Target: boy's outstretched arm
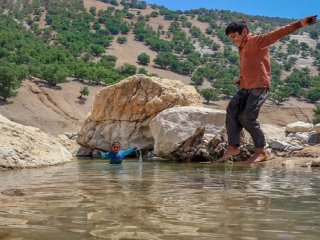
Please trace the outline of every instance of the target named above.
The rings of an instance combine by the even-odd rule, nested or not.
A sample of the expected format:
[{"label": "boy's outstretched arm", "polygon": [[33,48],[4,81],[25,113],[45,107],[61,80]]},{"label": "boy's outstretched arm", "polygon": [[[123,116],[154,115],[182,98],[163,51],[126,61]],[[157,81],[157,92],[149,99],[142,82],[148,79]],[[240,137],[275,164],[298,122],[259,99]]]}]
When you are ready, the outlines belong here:
[{"label": "boy's outstretched arm", "polygon": [[137,150],[137,147],[132,147],[125,150],[122,150],[121,153],[122,156],[125,157],[133,153]]},{"label": "boy's outstretched arm", "polygon": [[309,26],[314,24],[318,22],[317,18],[317,14],[312,16],[306,17],[302,19],[298,20],[287,25],[281,27],[270,32],[258,35],[255,39],[256,45],[259,48],[263,48],[275,43],[276,42],[283,37],[284,37],[305,26]]},{"label": "boy's outstretched arm", "polygon": [[109,158],[109,152],[101,152],[100,150],[100,156],[103,158]]}]

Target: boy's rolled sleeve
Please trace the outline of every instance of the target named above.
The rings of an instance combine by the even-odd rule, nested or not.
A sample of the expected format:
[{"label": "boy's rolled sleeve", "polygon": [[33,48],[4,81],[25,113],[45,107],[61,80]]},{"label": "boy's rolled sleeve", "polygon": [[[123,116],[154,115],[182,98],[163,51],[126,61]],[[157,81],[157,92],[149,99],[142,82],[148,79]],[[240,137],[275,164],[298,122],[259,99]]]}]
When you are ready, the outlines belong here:
[{"label": "boy's rolled sleeve", "polygon": [[122,151],[122,156],[124,157],[129,155],[133,153],[137,150],[137,147],[131,147],[133,148],[129,148],[127,149]]}]

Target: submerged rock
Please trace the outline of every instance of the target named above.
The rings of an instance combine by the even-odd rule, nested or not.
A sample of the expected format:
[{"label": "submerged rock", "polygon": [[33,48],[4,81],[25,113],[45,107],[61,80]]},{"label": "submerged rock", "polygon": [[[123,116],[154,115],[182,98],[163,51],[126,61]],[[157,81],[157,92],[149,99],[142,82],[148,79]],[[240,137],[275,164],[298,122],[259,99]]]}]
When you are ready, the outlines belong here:
[{"label": "submerged rock", "polygon": [[1,194],[9,196],[25,196],[30,194],[30,193],[22,189],[9,189],[2,191]]}]

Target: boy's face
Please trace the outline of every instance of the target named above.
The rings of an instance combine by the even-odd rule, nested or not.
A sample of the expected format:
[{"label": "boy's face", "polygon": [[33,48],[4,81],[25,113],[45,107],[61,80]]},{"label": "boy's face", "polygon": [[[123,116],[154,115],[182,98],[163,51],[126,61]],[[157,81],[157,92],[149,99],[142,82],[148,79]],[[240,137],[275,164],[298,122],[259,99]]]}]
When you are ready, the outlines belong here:
[{"label": "boy's face", "polygon": [[248,30],[247,29],[243,29],[242,34],[237,33],[239,32],[230,33],[228,36],[229,39],[238,46],[242,46],[241,45],[246,38],[248,34]]},{"label": "boy's face", "polygon": [[119,152],[120,148],[120,145],[118,144],[114,144],[113,146],[112,144],[111,150],[114,152]]}]

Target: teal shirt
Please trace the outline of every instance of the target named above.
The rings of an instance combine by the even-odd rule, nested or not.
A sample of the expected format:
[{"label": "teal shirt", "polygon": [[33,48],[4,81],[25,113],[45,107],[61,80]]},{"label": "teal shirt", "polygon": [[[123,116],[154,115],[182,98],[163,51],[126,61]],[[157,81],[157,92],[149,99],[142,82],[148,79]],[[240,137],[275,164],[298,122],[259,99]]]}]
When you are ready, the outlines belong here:
[{"label": "teal shirt", "polygon": [[117,153],[112,151],[108,152],[100,152],[102,158],[109,159],[109,163],[112,164],[121,164],[124,158],[129,155],[135,152],[137,148],[138,147],[133,147],[125,150],[121,150]]}]

